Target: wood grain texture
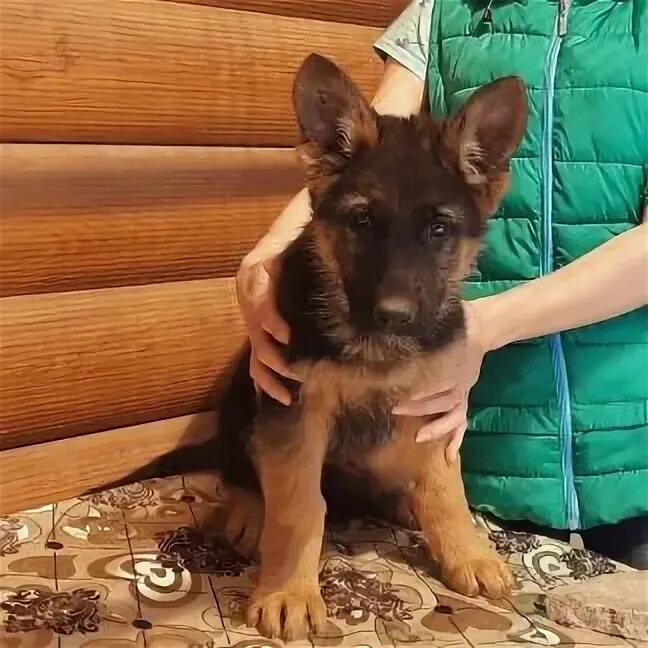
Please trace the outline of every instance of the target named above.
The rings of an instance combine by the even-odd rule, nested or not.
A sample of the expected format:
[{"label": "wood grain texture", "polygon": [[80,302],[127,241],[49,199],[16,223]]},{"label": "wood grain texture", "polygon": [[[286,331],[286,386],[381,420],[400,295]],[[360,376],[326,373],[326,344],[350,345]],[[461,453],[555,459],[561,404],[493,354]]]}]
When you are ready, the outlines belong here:
[{"label": "wood grain texture", "polygon": [[349,23],[379,27],[385,27],[404,9],[409,0],[254,0],[202,0],[165,0],[179,2],[278,15],[344,23]]},{"label": "wood grain texture", "polygon": [[241,257],[252,247],[303,183],[293,150],[95,145],[51,145],[0,144],[0,236],[3,242],[0,257],[0,295],[5,296],[234,275]]},{"label": "wood grain texture", "polygon": [[383,68],[371,47],[380,29],[151,0],[60,0],[51,3],[40,0],[3,0],[0,39],[0,140],[12,142],[78,142],[284,146],[295,144],[295,130],[291,101],[292,78],[305,56],[314,51],[326,54],[343,63],[357,83],[371,95]]},{"label": "wood grain texture", "polygon": [[233,359],[244,342],[245,330],[236,302],[233,279],[211,279],[99,290],[2,298],[0,305],[0,448],[16,447],[213,409],[216,396]]},{"label": "wood grain texture", "polygon": [[90,490],[121,479],[175,448],[198,443],[206,439],[215,432],[215,418],[213,413],[201,413],[67,439],[0,452],[0,514],[8,514],[78,496]]}]

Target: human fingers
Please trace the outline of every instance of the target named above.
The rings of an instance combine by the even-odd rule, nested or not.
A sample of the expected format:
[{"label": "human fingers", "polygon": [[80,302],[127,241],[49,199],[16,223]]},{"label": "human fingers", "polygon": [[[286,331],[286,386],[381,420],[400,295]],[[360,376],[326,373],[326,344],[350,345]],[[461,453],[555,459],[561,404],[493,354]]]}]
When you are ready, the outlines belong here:
[{"label": "human fingers", "polygon": [[460,402],[461,396],[457,390],[451,390],[435,394],[415,398],[400,404],[393,408],[392,413],[396,415],[411,416],[421,416],[437,414],[450,411]]},{"label": "human fingers", "polygon": [[464,423],[450,432],[448,445],[446,446],[445,455],[447,464],[452,465],[457,461],[459,453],[467,427]]},{"label": "human fingers", "polygon": [[250,375],[255,384],[256,389],[264,392],[287,407],[291,404],[291,397],[289,391],[280,382],[269,368],[260,361],[253,351],[250,360]]},{"label": "human fingers", "polygon": [[264,330],[280,343],[285,345],[288,344],[290,337],[290,330],[288,325],[278,311],[274,302],[268,301],[262,311],[259,323]]},{"label": "human fingers", "polygon": [[288,344],[290,336],[290,330],[288,325],[281,315],[278,309],[276,291],[281,269],[281,256],[275,256],[263,262],[262,266],[265,273],[265,291],[262,298],[263,302],[260,312],[260,323],[263,329],[267,331],[273,337],[282,344]]},{"label": "human fingers", "polygon": [[299,380],[299,378],[292,370],[286,361],[274,339],[269,334],[262,330],[258,330],[250,334],[250,339],[256,358],[262,363],[278,374],[293,380]]},{"label": "human fingers", "polygon": [[417,442],[426,442],[434,440],[438,440],[449,434],[458,427],[466,423],[466,409],[463,401],[442,416],[429,423],[419,430],[416,439]]}]

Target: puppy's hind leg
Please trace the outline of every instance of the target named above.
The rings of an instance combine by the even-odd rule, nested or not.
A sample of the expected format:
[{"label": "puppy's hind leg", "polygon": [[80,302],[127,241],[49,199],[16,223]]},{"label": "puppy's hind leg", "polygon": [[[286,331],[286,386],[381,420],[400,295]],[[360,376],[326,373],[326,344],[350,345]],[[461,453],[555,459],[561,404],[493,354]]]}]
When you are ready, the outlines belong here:
[{"label": "puppy's hind leg", "polygon": [[228,506],[227,519],[224,532],[227,539],[230,543],[242,556],[250,557],[256,554],[263,527],[264,513],[264,504],[261,494],[238,487],[228,485]]}]

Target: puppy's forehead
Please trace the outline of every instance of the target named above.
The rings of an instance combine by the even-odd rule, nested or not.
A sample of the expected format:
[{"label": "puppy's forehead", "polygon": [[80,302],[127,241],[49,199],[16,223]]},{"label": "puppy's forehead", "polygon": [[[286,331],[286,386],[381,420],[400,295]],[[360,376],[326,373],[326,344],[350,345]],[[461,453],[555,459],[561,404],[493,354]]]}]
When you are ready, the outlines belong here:
[{"label": "puppy's forehead", "polygon": [[439,149],[442,131],[442,123],[423,115],[408,120],[382,116],[379,120],[379,138],[352,159],[338,188],[342,190],[345,206],[351,209],[360,209],[371,204],[384,206],[386,214],[401,215],[413,214],[419,206],[439,208],[448,206],[456,216],[470,209],[471,198],[462,177],[443,164]]},{"label": "puppy's forehead", "polygon": [[366,153],[362,162],[355,167],[351,165],[348,181],[344,193],[344,204],[350,208],[360,208],[373,204],[383,205],[389,212],[403,214],[411,211],[420,205],[436,207],[445,207],[458,206],[452,211],[459,211],[466,200],[465,187],[428,152],[421,149],[396,151],[392,154],[378,145],[375,149]]}]

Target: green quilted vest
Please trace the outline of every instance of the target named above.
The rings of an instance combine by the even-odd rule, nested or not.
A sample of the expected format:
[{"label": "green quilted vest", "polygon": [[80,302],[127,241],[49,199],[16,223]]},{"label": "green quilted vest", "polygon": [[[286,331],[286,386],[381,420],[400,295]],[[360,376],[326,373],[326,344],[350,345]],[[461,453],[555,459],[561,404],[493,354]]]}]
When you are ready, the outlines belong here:
[{"label": "green quilted vest", "polygon": [[[640,222],[648,170],[648,0],[531,0],[491,2],[488,6],[480,0],[436,0],[433,12],[428,75],[432,111],[444,113],[456,108],[476,87],[502,76],[517,74],[528,84],[530,115],[528,132],[512,164],[512,189],[498,214],[492,219],[477,271],[466,284],[466,297],[470,299],[499,292],[558,268]],[[462,450],[466,486],[471,505],[507,519],[524,519],[556,528],[586,528],[648,513],[648,309],[644,308],[614,320],[557,335],[512,345],[486,356],[479,382],[471,393],[470,429]],[[642,277],[628,277],[628,281],[643,281]]]}]

